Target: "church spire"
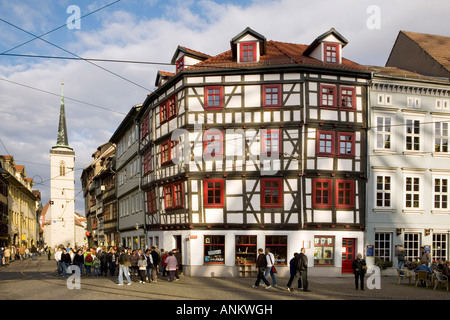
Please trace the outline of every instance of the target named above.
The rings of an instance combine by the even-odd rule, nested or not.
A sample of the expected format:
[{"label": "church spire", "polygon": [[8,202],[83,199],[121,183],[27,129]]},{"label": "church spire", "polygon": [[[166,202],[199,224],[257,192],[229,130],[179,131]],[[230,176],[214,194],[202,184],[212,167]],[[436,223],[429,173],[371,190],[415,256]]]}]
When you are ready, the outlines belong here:
[{"label": "church spire", "polygon": [[[64,98],[63,87],[62,88],[61,98],[60,111],[59,124],[58,131],[56,147],[57,146],[69,147],[68,140],[67,130],[65,114]],[[62,81],[61,85],[63,86],[64,84]]]}]

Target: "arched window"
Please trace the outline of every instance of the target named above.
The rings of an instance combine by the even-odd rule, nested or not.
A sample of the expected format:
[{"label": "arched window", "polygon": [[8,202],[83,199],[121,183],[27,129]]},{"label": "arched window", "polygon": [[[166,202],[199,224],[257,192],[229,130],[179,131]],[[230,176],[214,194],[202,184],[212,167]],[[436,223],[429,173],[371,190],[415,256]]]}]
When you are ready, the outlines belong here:
[{"label": "arched window", "polygon": [[65,176],[66,170],[65,162],[63,161],[61,161],[60,164],[60,176]]}]

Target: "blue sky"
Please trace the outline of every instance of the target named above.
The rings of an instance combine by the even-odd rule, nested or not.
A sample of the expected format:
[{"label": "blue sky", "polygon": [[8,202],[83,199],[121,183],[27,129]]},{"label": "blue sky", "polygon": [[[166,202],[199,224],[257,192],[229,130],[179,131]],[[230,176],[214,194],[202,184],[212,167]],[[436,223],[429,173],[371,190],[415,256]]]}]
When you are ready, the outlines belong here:
[{"label": "blue sky", "polygon": [[[231,39],[248,26],[271,40],[307,44],[334,26],[349,42],[343,52],[345,57],[361,64],[384,65],[400,30],[437,34],[450,36],[450,0],[318,0],[314,1],[296,0],[260,0],[256,1],[170,0],[102,0],[98,1],[78,0],[37,0],[12,1],[0,0],[0,53],[31,55],[74,57],[70,52],[80,57],[169,63],[179,44],[211,55],[219,54],[229,49]],[[151,64],[135,64],[95,62],[98,66],[82,61],[37,58],[0,55],[0,154],[13,154],[17,164],[25,164],[27,176],[35,178],[35,188],[41,190],[44,203],[49,200],[49,151],[56,142],[61,84],[64,80],[69,143],[76,153],[76,210],[84,215],[84,203],[79,179],[82,171],[92,160],[91,156],[98,146],[108,141],[131,107],[143,102],[149,91],[153,90],[157,70],[174,71],[174,66]],[[66,23],[73,13],[66,10],[73,5],[79,7],[81,16],[88,15],[80,20],[80,29],[69,29]],[[56,28],[62,27],[42,38],[48,42],[37,39],[11,51],[7,51],[34,37],[12,25],[39,36]],[[379,28],[370,28],[367,23],[373,16],[372,5],[376,5],[379,10]]]}]

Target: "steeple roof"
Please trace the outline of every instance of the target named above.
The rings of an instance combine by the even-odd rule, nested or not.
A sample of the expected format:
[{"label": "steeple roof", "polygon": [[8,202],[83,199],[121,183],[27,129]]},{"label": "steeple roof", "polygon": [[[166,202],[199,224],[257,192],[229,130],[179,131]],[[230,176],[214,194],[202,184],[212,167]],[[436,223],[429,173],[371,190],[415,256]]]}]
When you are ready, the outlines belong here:
[{"label": "steeple roof", "polygon": [[[69,147],[67,130],[65,112],[64,95],[63,90],[62,88],[61,100],[60,109],[60,113],[58,130],[56,146],[54,147]],[[63,82],[62,85],[63,87]]]}]

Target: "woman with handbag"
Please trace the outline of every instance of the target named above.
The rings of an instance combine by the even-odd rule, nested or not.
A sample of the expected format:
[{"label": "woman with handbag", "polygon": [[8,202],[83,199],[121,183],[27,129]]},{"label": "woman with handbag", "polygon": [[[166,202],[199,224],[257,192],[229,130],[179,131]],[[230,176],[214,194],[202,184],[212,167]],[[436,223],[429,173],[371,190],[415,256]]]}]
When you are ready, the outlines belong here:
[{"label": "woman with handbag", "polygon": [[275,275],[276,271],[276,269],[274,265],[274,261],[275,259],[273,253],[271,253],[269,248],[266,248],[265,253],[266,251],[267,268],[266,266],[265,277],[267,280],[269,275],[270,274],[273,283],[273,287],[277,287],[277,283]]},{"label": "woman with handbag", "polygon": [[367,268],[365,260],[363,259],[361,254],[357,254],[357,256],[355,260],[354,260],[352,264],[352,268],[354,272],[355,280],[355,285],[357,291],[358,289],[358,282],[360,283],[360,287],[364,292],[364,279]]}]

